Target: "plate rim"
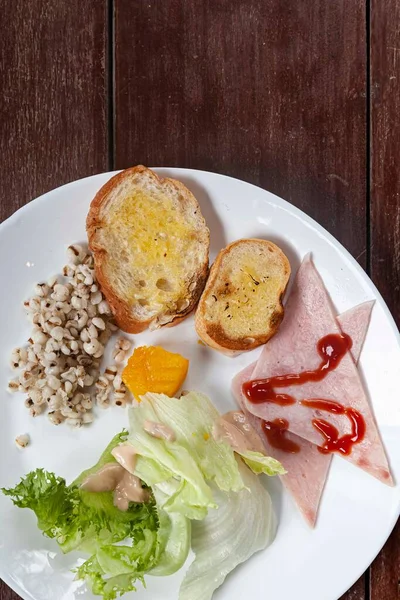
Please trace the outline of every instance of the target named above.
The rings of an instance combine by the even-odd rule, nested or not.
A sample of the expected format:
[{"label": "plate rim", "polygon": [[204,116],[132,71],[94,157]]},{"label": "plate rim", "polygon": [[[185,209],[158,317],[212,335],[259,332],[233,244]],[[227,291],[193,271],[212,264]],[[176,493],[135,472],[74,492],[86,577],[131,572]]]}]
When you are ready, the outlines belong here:
[{"label": "plate rim", "polygon": [[[232,180],[237,183],[246,185],[267,194],[271,203],[275,200],[277,205],[293,214],[308,226],[310,226],[320,233],[331,246],[338,250],[357,272],[368,286],[371,292],[380,305],[390,325],[400,350],[400,331],[382,295],[370,277],[345,246],[332,234],[304,211],[288,201],[262,187],[232,176],[205,170],[180,167],[159,166],[150,168],[160,175],[179,178],[180,173],[189,175],[191,173]],[[44,202],[56,192],[81,186],[86,182],[102,179],[106,176],[112,177],[124,169],[105,171],[77,179],[58,186],[30,200],[11,214],[7,219],[0,223],[0,236],[5,229],[14,225],[14,221],[35,208],[38,204]],[[349,585],[342,590],[341,595],[351,588],[354,583],[366,572],[387,542],[400,516],[400,494],[399,494],[397,510],[388,530],[383,537],[384,541],[377,551],[372,553],[372,558],[366,567],[352,579]],[[0,576],[3,581],[24,600],[37,600],[31,593],[23,588],[10,576],[3,569],[2,563],[0,561]],[[399,481],[396,486],[400,485]]]}]

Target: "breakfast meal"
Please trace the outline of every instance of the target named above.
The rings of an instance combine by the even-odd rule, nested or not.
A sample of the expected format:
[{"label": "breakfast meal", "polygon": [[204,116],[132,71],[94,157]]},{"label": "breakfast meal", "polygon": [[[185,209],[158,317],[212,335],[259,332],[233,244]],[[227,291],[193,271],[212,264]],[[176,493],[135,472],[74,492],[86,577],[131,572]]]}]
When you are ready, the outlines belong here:
[{"label": "breakfast meal", "polygon": [[252,239],[235,241],[220,252],[213,265],[204,291],[200,299],[195,318],[196,331],[204,343],[215,349],[232,356],[255,348],[266,343],[277,331],[282,320],[284,312],[282,301],[291,272],[289,261],[281,249],[271,242],[264,240]]},{"label": "breakfast meal", "polygon": [[[34,296],[24,304],[32,326],[27,345],[12,350],[11,365],[20,374],[9,383],[9,391],[25,393],[25,404],[33,417],[46,413],[52,424],[66,423],[74,429],[92,423],[98,408],[128,407],[129,428],[114,436],[95,465],[79,474],[72,483],[38,466],[13,487],[1,488],[17,507],[30,509],[36,514],[38,528],[57,543],[63,553],[79,551],[86,559],[76,567],[76,578],[105,600],[113,600],[132,590],[148,576],[167,577],[185,565],[191,549],[195,555],[182,580],[178,600],[209,600],[231,571],[274,541],[277,524],[270,495],[261,481],[262,476],[278,476],[311,531],[315,526],[333,455],[340,456],[386,485],[394,485],[387,457],[358,366],[375,302],[366,301],[338,315],[310,254],[304,256],[283,304],[292,268],[287,257],[277,245],[265,239],[240,239],[221,249],[209,270],[209,231],[196,198],[180,181],[161,177],[141,165],[115,175],[95,194],[87,216],[88,249],[84,244],[71,244],[67,250],[69,262],[58,276],[36,285]],[[236,403],[227,414],[220,414],[211,400],[199,391],[182,390],[194,360],[185,351],[171,352],[155,337],[153,346],[142,339],[124,335],[176,325],[196,312],[186,325],[198,334],[201,353],[234,363],[233,356],[263,347],[233,379],[231,393]],[[14,440],[22,453],[30,453],[31,436],[24,432]],[[105,359],[112,345],[112,361]],[[111,430],[114,412],[108,411]]]},{"label": "breakfast meal", "polygon": [[99,190],[90,207],[87,219],[87,231],[90,249],[93,253],[96,275],[105,296],[114,313],[116,322],[123,331],[137,334],[145,329],[177,324],[193,310],[203,289],[208,274],[209,248],[209,232],[197,201],[191,192],[181,183],[172,179],[161,179],[152,171],[141,165],[127,170],[111,178],[109,182]]}]

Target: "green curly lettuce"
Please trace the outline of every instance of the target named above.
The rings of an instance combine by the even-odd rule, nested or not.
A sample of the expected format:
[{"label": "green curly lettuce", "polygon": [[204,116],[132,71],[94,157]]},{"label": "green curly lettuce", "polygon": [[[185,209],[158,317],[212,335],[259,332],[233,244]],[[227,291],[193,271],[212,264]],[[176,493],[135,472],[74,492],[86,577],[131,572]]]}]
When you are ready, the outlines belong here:
[{"label": "green curly lettuce", "polygon": [[179,515],[169,516],[157,506],[153,495],[149,504],[130,503],[129,509],[125,513],[114,506],[112,492],[89,492],[81,489],[80,485],[90,474],[95,473],[104,465],[116,461],[111,453],[114,447],[126,441],[128,433],[122,432],[114,437],[94,467],[83,472],[69,487],[64,479],[42,469],[35,470],[22,479],[14,488],[1,490],[20,508],[29,508],[36,514],[38,526],[47,537],[55,539],[64,553],[77,549],[91,555],[77,570],[77,577],[86,581],[94,593],[100,595],[106,600],[113,600],[127,592],[135,590],[138,581],[144,584],[144,576],[154,568],[154,574],[174,573],[185,562],[190,546],[190,525],[187,519]]}]

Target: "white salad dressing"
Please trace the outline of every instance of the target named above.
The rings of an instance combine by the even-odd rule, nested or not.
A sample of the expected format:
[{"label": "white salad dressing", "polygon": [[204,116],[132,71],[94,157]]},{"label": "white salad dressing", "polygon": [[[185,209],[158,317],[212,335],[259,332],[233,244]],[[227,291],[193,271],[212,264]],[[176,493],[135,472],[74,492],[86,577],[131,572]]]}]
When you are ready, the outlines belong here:
[{"label": "white salad dressing", "polygon": [[142,488],[142,484],[140,479],[137,476],[133,475],[124,469],[124,473],[117,485],[114,492],[114,505],[122,511],[127,511],[129,507],[129,502],[141,503],[148,502],[150,498],[150,494],[148,490]]},{"label": "white salad dressing", "polygon": [[81,489],[91,492],[97,492],[114,491],[116,486],[122,475],[124,470],[118,463],[107,463],[98,471],[88,476],[81,485]]},{"label": "white salad dressing", "polygon": [[241,411],[231,411],[221,416],[214,425],[212,433],[215,441],[225,441],[231,446],[233,450],[239,452],[252,451],[264,454],[265,450],[262,441],[257,433],[248,420],[245,414]]},{"label": "white salad dressing", "polygon": [[143,424],[143,429],[150,435],[157,438],[167,440],[165,441],[172,442],[176,440],[175,432],[171,428],[166,425],[162,423],[145,420]]},{"label": "white salad dressing", "polygon": [[[110,452],[117,462],[113,463],[107,463],[95,473],[89,475],[85,481],[81,484],[81,488],[86,491],[93,492],[99,492],[112,491],[114,504],[118,508],[122,511],[127,511],[129,507],[129,502],[141,503],[148,502],[150,498],[150,492],[142,487],[141,480],[134,474],[137,458],[137,453],[132,445],[125,443],[117,446]],[[161,423],[145,420],[142,428],[150,435],[157,438],[172,442],[176,439],[174,431],[168,426]]]},{"label": "white salad dressing", "polygon": [[135,469],[137,460],[137,454],[135,450],[132,445],[125,443],[126,444],[121,444],[115,447],[111,452],[112,455],[121,466],[129,472],[134,474]]},{"label": "white salad dressing", "polygon": [[107,463],[98,471],[88,476],[86,480],[81,485],[82,489],[89,492],[100,492],[113,491],[114,505],[122,511],[127,511],[129,506],[129,502],[142,503],[147,502],[150,497],[149,491],[142,488],[141,480],[117,463]]}]

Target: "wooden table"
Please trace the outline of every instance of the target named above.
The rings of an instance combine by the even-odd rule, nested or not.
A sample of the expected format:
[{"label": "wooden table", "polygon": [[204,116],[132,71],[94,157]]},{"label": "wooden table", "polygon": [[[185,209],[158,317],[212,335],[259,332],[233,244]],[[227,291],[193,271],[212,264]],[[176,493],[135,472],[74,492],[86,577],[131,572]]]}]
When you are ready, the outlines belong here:
[{"label": "wooden table", "polygon": [[[93,174],[136,164],[189,167],[226,173],[264,187],[306,211],[341,241],[372,277],[399,323],[400,319],[400,180],[398,163],[400,152],[400,2],[396,0],[3,0],[1,8],[1,134],[0,221],[36,196],[66,182]],[[344,600],[395,600],[400,598],[400,529],[399,525],[374,563],[345,596]],[[18,597],[2,583],[0,591],[1,600],[14,600]]]}]

